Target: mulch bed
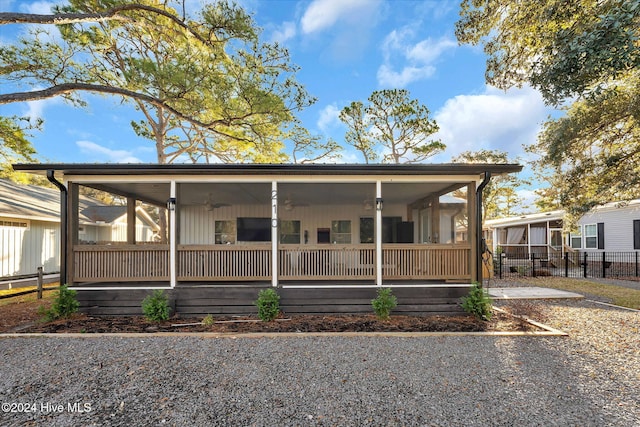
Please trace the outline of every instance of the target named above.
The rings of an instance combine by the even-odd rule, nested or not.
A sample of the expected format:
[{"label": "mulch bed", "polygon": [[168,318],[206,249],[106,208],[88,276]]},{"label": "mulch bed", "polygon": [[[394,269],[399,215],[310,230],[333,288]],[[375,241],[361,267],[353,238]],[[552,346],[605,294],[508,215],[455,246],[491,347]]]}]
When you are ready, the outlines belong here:
[{"label": "mulch bed", "polygon": [[215,317],[214,325],[184,325],[199,322],[201,318],[175,318],[165,322],[153,323],[140,316],[90,316],[79,314],[70,318],[47,323],[36,323],[31,326],[14,329],[13,332],[75,333],[158,332],[204,332],[227,333],[276,332],[470,332],[493,331],[535,331],[540,329],[526,322],[506,314],[496,312],[490,321],[482,321],[468,315],[454,316],[412,316],[392,315],[391,319],[386,321],[379,320],[373,315],[299,315],[284,317],[271,322],[263,322],[251,317]]}]

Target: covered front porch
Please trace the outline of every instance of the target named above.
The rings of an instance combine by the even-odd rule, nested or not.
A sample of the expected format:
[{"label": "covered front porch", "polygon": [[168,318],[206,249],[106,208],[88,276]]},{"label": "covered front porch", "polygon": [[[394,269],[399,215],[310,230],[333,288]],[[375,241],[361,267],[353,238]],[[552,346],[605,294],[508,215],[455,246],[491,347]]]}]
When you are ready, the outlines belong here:
[{"label": "covered front porch", "polygon": [[[326,304],[325,310],[367,310],[378,286],[398,288],[406,311],[420,311],[429,306],[458,311],[459,296],[466,294],[472,281],[481,280],[479,252],[479,194],[491,175],[519,171],[520,165],[445,164],[441,165],[101,165],[16,165],[19,169],[46,173],[64,194],[65,269],[60,273],[77,292],[86,311],[105,302],[120,314],[139,309],[141,299],[152,289],[167,289],[178,307],[187,312],[247,310],[247,301],[254,301],[260,288],[277,287],[292,310],[309,311]],[[82,189],[103,192],[127,207],[126,231],[106,240],[88,234],[80,225],[79,195]],[[158,223],[160,231],[153,239],[138,241],[134,214],[141,205]],[[55,177],[64,176],[64,186]]]}]

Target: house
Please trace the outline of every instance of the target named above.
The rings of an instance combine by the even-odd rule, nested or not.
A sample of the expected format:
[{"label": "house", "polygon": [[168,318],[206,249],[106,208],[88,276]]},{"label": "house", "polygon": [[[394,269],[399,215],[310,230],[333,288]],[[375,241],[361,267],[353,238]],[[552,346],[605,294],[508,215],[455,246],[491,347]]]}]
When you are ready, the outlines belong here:
[{"label": "house", "polygon": [[[60,272],[60,190],[30,185],[21,185],[5,179],[0,179],[0,277],[9,278],[35,274],[38,267],[43,267],[44,273]],[[85,243],[109,242],[126,240],[123,236],[123,228],[126,232],[126,206],[107,206],[96,200],[84,196],[79,198],[78,227],[79,239]],[[158,230],[158,226],[143,209],[137,208],[137,233],[139,241],[149,241]]]},{"label": "house", "polygon": [[640,200],[633,200],[629,202],[612,202],[595,208],[581,217],[573,229],[567,232],[564,222],[565,211],[560,210],[485,221],[485,237],[494,254],[500,253],[501,257],[496,264],[500,274],[506,269],[516,271],[520,274],[530,271],[535,275],[535,269],[557,267],[562,271],[545,270],[543,274],[555,274],[578,277],[617,277],[636,276],[640,275]]},{"label": "house", "polygon": [[485,238],[493,253],[498,253],[498,248],[508,258],[528,259],[532,253],[539,257],[547,258],[557,255],[562,256],[567,249],[563,232],[563,220],[565,213],[561,210],[530,214],[504,218],[488,220],[484,221]]},{"label": "house", "polygon": [[[521,165],[503,164],[362,165],[335,165],[203,164],[159,165],[18,164],[15,169],[48,176],[65,197],[65,260],[62,275],[77,292],[83,310],[90,313],[129,314],[140,313],[140,301],[153,289],[165,289],[179,314],[235,313],[256,312],[253,303],[260,288],[277,287],[284,312],[351,312],[370,311],[370,301],[379,286],[393,287],[403,312],[457,312],[460,297],[467,294],[471,282],[481,279],[479,240],[482,189],[492,176],[521,171]],[[79,187],[98,189],[126,199],[129,207],[141,201],[160,209],[160,221],[166,224],[167,241],[140,244],[131,225],[127,227],[127,242],[86,244],[81,237]],[[459,234],[460,224],[468,231]]]},{"label": "house", "polygon": [[593,252],[631,252],[640,250],[640,199],[627,202],[612,202],[595,208],[581,217],[574,229],[568,232],[563,231],[564,210],[560,210],[485,221],[486,237],[491,240],[494,254],[500,246],[507,257],[528,257],[532,253],[541,256],[547,254],[561,254],[574,251]]}]

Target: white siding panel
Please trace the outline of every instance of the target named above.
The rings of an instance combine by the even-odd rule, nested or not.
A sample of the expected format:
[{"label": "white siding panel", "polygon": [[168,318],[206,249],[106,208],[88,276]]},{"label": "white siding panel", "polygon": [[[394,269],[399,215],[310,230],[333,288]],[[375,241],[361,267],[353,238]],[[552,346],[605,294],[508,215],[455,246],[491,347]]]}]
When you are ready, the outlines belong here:
[{"label": "white siding panel", "polygon": [[[208,211],[202,206],[182,206],[179,210],[179,244],[203,244],[210,245],[214,244],[214,220],[232,220],[238,217],[271,217],[270,205],[243,205],[237,206],[223,207]],[[301,236],[307,229],[309,237],[309,244],[317,244],[317,228],[330,228],[332,220],[351,220],[352,243],[359,243],[359,218],[364,217],[375,217],[375,210],[365,210],[361,203],[352,205],[295,206],[292,210],[286,210],[283,206],[279,206],[279,218],[283,220],[301,220]],[[389,205],[385,204],[383,215],[401,217],[406,221],[406,205]]]},{"label": "white siding panel", "polygon": [[48,272],[59,270],[59,233],[57,224],[37,221],[31,221],[29,229],[17,227],[0,227],[0,277],[5,276],[35,274],[40,265]]},{"label": "white siding panel", "polygon": [[[637,205],[618,208],[597,210],[586,214],[579,220],[579,224],[583,225],[590,224],[596,224],[601,222],[605,224],[605,251],[612,252],[629,252],[634,251],[633,246],[633,219],[640,219],[640,207]],[[585,249],[591,251],[598,251],[594,249]]]}]

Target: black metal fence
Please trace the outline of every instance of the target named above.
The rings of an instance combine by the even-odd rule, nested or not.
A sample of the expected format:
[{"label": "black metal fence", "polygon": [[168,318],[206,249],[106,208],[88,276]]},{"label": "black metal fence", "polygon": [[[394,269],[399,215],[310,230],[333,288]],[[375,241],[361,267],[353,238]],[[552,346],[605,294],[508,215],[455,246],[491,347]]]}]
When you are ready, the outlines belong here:
[{"label": "black metal fence", "polygon": [[640,277],[640,252],[575,252],[546,256],[532,253],[527,256],[519,258],[508,257],[498,251],[493,260],[494,277],[503,278],[518,276],[540,277],[544,276],[596,278],[623,278]]}]

